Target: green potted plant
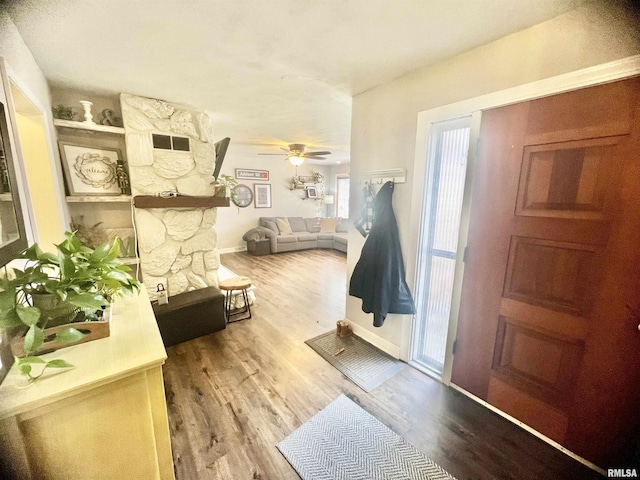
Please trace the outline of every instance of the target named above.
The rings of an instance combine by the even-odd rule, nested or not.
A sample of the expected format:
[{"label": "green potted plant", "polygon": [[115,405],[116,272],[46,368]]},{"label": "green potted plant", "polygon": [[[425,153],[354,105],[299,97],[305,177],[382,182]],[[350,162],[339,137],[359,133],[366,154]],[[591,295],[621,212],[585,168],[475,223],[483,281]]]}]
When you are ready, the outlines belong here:
[{"label": "green potted plant", "polygon": [[[94,249],[82,244],[74,233],[66,232],[64,241],[58,245],[55,253],[45,252],[35,243],[16,258],[27,260],[23,270],[15,269],[0,281],[0,328],[4,328],[19,336],[24,333],[22,348],[25,356],[17,361],[19,370],[31,380],[35,380],[49,367],[64,368],[73,366],[62,360],[54,360],[47,362],[36,356],[46,339],[55,331],[55,342],[69,344],[80,342],[85,334],[71,325],[76,322],[100,320],[105,309],[115,297],[123,293],[131,293],[139,290],[140,284],[130,273],[130,268],[119,261],[119,243],[105,243]],[[38,363],[41,368],[38,374],[33,374],[33,368]]]},{"label": "green potted plant", "polygon": [[236,193],[236,189],[238,185],[238,181],[233,177],[225,174],[222,174],[211,183],[215,188],[215,196],[225,198],[235,198]]},{"label": "green potted plant", "polygon": [[304,188],[304,184],[297,175],[294,175],[292,178],[292,190],[300,188]]}]

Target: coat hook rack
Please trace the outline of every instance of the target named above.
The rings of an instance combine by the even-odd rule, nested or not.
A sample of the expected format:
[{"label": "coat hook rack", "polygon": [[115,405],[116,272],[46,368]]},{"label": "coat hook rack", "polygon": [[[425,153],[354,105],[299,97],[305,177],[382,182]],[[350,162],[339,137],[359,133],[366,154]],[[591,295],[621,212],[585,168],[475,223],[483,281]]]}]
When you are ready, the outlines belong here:
[{"label": "coat hook rack", "polygon": [[362,175],[359,183],[366,183],[378,185],[381,185],[391,180],[395,184],[406,183],[406,169],[398,168],[392,169],[378,170],[367,172]]}]

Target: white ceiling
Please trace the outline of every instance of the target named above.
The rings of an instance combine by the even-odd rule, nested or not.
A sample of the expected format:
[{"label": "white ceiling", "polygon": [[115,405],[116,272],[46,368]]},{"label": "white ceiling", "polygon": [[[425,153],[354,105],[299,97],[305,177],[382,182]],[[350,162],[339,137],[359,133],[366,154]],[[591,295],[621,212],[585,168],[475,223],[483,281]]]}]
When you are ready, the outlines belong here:
[{"label": "white ceiling", "polygon": [[211,112],[217,136],[230,136],[234,144],[246,145],[246,152],[277,152],[277,147],[292,143],[305,143],[312,149],[333,150],[330,161],[349,161],[351,96],[430,64],[559,15],[586,1],[582,0],[169,0],[22,0],[9,3],[10,15],[51,85],[101,93],[126,92],[181,103]]}]

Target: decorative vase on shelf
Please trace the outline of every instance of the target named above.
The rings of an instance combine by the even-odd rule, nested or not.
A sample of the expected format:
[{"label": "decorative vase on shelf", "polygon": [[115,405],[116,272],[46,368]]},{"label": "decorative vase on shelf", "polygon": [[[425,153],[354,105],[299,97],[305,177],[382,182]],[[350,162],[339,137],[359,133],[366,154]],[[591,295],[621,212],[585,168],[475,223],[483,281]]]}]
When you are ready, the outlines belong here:
[{"label": "decorative vase on shelf", "polygon": [[85,119],[83,123],[96,124],[93,120],[93,116],[91,112],[91,107],[93,103],[89,101],[79,101],[82,106],[84,110],[84,117]]}]

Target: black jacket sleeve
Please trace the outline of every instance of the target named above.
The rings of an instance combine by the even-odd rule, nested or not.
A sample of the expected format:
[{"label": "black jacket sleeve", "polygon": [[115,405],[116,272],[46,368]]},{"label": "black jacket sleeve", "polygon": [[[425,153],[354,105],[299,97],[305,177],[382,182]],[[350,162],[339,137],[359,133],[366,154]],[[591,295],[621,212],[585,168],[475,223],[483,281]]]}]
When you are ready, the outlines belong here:
[{"label": "black jacket sleeve", "polygon": [[415,308],[412,296],[405,279],[405,269],[399,240],[399,236],[395,217],[391,203],[393,190],[392,182],[387,182],[381,189],[374,201],[374,220],[373,225],[361,252],[361,256],[356,265],[350,281],[349,294],[362,299],[362,308],[364,312],[374,314],[374,326],[382,326],[388,313],[411,314],[415,313]]}]

